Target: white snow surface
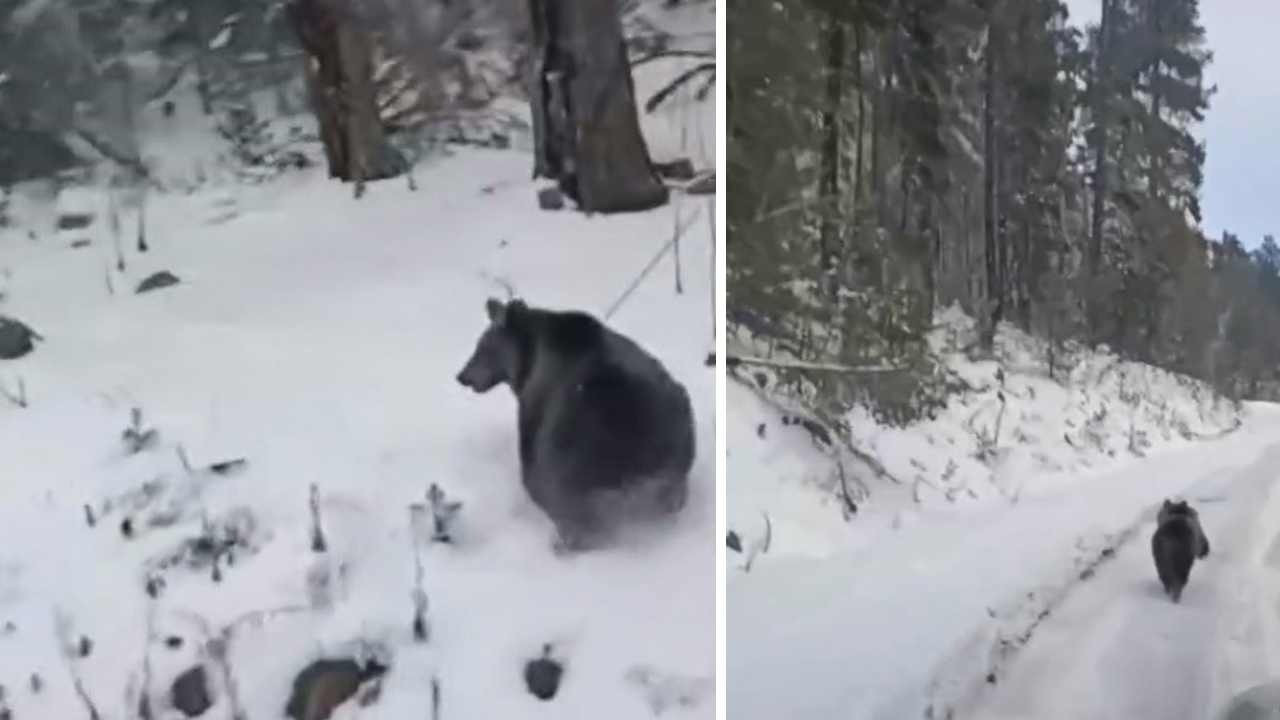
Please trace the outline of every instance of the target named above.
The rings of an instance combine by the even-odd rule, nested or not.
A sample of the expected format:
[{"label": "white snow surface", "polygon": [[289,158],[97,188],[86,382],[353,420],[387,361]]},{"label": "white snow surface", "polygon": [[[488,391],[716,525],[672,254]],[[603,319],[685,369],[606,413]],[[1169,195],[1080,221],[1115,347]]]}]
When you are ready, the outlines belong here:
[{"label": "white snow surface", "polygon": [[[237,626],[228,649],[234,684],[250,718],[281,717],[294,674],[314,658],[346,655],[363,640],[389,653],[391,668],[375,705],[343,708],[334,718],[429,717],[431,679],[439,678],[443,718],[644,718],[666,703],[666,717],[714,717],[714,382],[703,361],[711,345],[710,230],[705,217],[691,225],[679,247],[684,294],[675,294],[675,267],[669,254],[609,322],[650,350],[689,390],[696,411],[698,450],[688,506],[671,527],[616,548],[565,558],[551,554],[551,524],[532,504],[519,484],[514,399],[502,388],[478,397],[453,380],[485,325],[484,299],[505,294],[498,277],[534,305],[603,313],[671,236],[672,208],[606,218],[537,210],[527,153],[467,150],[416,168],[417,192],[400,180],[373,183],[362,200],[318,170],[260,186],[153,195],[147,201],[148,254],[133,251],[135,212],[123,215],[128,272],[107,274],[116,259],[108,241],[79,250],[18,228],[0,235],[0,264],[10,272],[0,310],[29,324],[47,339],[25,358],[0,363],[0,383],[12,392],[21,378],[30,402],[25,410],[0,400],[0,671],[4,701],[18,719],[87,717],[71,686],[74,671],[105,718],[133,717],[146,656],[152,674],[146,688],[165,719],[169,682],[202,658],[201,621],[215,629],[248,613],[303,606]],[[208,570],[166,570],[167,587],[153,604],[144,591],[144,567],[199,533],[203,521],[251,513],[250,542],[215,584]],[[434,482],[464,504],[454,546],[421,543],[432,636],[420,645],[411,636],[414,539],[408,507]],[[567,667],[556,699],[539,702],[524,689],[523,667],[548,642]],[[120,440],[134,406],[160,435],[155,447],[127,456]],[[328,553],[311,552],[308,492],[318,485]],[[179,447],[195,468],[234,458],[248,459],[244,472],[225,476],[185,471]],[[163,268],[182,278],[180,286],[134,295],[137,282]],[[56,634],[91,638],[92,654],[68,662]],[[330,576],[329,607],[312,607],[307,577]],[[228,688],[218,679],[208,717],[229,717]],[[130,494],[154,479],[164,484],[149,504]],[[177,518],[166,528],[145,521],[166,507]],[[134,517],[134,538],[121,535],[124,516]],[[177,650],[160,642],[170,634],[186,640]],[[96,508],[96,526],[86,526],[84,505]],[[28,688],[32,673],[43,680],[40,693]]]},{"label": "white snow surface", "polygon": [[[741,535],[744,554],[730,553],[726,676],[729,716],[736,720],[846,718],[889,720],[912,718],[1177,720],[1212,717],[1234,694],[1280,676],[1280,572],[1280,408],[1254,403],[1235,409],[1186,378],[1098,353],[1077,352],[1061,382],[1047,378],[1038,341],[1002,327],[995,361],[971,362],[948,348],[963,346],[973,327],[956,312],[944,313],[932,341],[952,372],[970,382],[936,417],[900,429],[878,425],[861,409],[850,415],[854,445],[879,459],[899,482],[875,478],[845,453],[844,463],[859,512],[846,520],[834,464],[802,428],[780,424],[784,404],[742,382],[729,382],[728,527]],[[1162,596],[1148,545],[1161,499],[1182,496],[1199,508],[1214,552],[1195,566],[1181,605]],[[999,438],[981,459],[982,437],[993,433],[1001,389],[1007,401]],[[767,517],[770,543],[762,553]]]}]

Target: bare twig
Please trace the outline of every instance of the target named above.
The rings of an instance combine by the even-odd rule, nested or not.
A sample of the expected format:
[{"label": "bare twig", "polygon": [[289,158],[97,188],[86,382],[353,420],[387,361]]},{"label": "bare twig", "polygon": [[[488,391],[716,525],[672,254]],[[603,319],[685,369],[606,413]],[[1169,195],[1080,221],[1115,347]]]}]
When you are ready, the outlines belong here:
[{"label": "bare twig", "polygon": [[54,619],[55,631],[60,648],[60,652],[72,681],[73,687],[77,695],[85,707],[90,720],[101,720],[101,716],[94,702],[85,689],[82,682],[76,662],[76,649],[70,638],[70,619],[60,609],[54,608]]},{"label": "bare twig", "polygon": [[179,444],[176,449],[176,453],[178,458],[186,473],[189,475],[193,473],[193,467],[189,460],[188,456],[183,445]]},{"label": "bare twig", "polygon": [[146,194],[145,188],[140,198],[137,243],[137,251],[141,253],[145,253],[149,251],[149,246],[147,242],[146,223]]},{"label": "bare twig", "polygon": [[149,598],[147,604],[146,629],[146,637],[144,641],[142,670],[141,675],[141,684],[137,709],[139,720],[152,720],[153,716],[150,699],[150,689],[152,673],[150,657],[150,645],[154,635],[155,602],[153,598]]},{"label": "bare twig", "polygon": [[432,694],[432,720],[440,720],[441,716],[441,706],[442,702],[441,693],[441,686],[438,677],[433,675],[431,682]]},{"label": "bare twig", "polygon": [[670,49],[665,49],[651,52],[634,60],[630,65],[634,68],[658,60],[668,58],[685,58],[714,59],[715,55],[713,51]]},{"label": "bare twig", "polygon": [[840,485],[841,494],[844,505],[843,508],[843,513],[846,520],[852,516],[857,514],[858,509],[849,492],[846,479],[846,473],[843,464],[839,458],[836,458],[836,464]]},{"label": "bare twig", "polygon": [[309,501],[312,524],[312,541],[311,548],[314,553],[326,553],[327,545],[322,531],[319,504],[319,495],[318,486],[313,483],[310,488],[310,496]]},{"label": "bare twig", "polygon": [[692,79],[703,73],[707,73],[714,78],[716,71],[716,65],[714,61],[700,64],[681,73],[668,84],[653,94],[645,104],[645,112],[650,113],[655,111],[664,101]]},{"label": "bare twig", "polygon": [[414,558],[415,568],[414,585],[411,595],[414,606],[414,615],[412,625],[412,633],[416,642],[426,642],[429,636],[429,630],[426,617],[428,600],[424,587],[424,569],[421,556],[421,550],[417,532],[413,531],[414,526],[425,521],[426,507],[421,505],[410,506],[410,522],[411,530],[409,534]]},{"label": "bare twig", "polygon": [[673,208],[673,231],[672,242],[674,262],[675,278],[675,290],[676,294],[683,294],[681,272],[679,238],[680,236],[680,209],[678,199],[673,198],[672,206]]},{"label": "bare twig", "polygon": [[229,661],[230,647],[235,631],[245,624],[260,625],[266,621],[280,615],[305,612],[308,608],[298,605],[289,605],[275,608],[251,611],[241,614],[215,631],[207,619],[195,613],[187,611],[178,611],[177,615],[190,621],[203,636],[205,654],[217,668],[222,678],[231,708],[232,720],[244,720],[248,717],[243,708]]},{"label": "bare twig", "polygon": [[765,530],[762,538],[753,543],[747,555],[746,561],[743,567],[743,572],[750,572],[751,567],[758,556],[762,554],[767,554],[770,550],[772,538],[772,529],[771,520],[767,513],[761,512],[765,522]]},{"label": "bare twig", "polygon": [[701,208],[688,218],[685,223],[678,227],[674,237],[664,245],[614,303],[605,312],[603,317],[606,321],[614,314],[644,280],[662,258],[688,229],[700,214]]}]

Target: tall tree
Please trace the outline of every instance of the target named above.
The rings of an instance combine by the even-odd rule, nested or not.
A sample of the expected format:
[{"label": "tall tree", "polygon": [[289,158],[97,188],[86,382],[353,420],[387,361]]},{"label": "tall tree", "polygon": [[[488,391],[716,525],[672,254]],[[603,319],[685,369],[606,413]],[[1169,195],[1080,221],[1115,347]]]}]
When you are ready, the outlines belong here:
[{"label": "tall tree", "polygon": [[363,182],[388,178],[403,173],[405,161],[388,143],[377,106],[374,82],[372,26],[377,2],[342,2],[338,0],[292,0],[287,7],[289,19],[305,52],[305,72],[311,105],[318,122],[331,178],[356,182],[359,191]]},{"label": "tall tree", "polygon": [[535,63],[531,93],[535,134],[534,175],[553,179],[586,212],[624,212],[650,209],[664,204],[669,194],[654,172],[638,121],[633,85],[617,3],[564,0],[529,0]]}]

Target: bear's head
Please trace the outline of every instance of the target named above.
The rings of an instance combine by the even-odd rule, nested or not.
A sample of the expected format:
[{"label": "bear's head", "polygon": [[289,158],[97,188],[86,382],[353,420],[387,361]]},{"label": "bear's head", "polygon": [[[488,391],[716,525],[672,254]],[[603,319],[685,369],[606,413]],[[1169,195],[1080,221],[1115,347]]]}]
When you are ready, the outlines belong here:
[{"label": "bear's head", "polygon": [[527,307],[521,300],[513,300],[506,304],[491,297],[485,305],[490,323],[478,340],[474,353],[456,377],[459,383],[479,393],[484,393],[501,383],[513,384],[517,377],[521,360],[520,334],[518,325]]}]

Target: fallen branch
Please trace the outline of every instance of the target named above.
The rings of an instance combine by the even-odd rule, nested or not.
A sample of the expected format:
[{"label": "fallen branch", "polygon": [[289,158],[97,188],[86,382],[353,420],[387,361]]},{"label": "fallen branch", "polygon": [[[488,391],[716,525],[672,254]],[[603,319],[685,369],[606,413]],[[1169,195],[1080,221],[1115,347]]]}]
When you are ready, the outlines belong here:
[{"label": "fallen branch", "polygon": [[844,505],[843,510],[846,521],[852,516],[857,514],[858,508],[848,490],[845,470],[842,462],[837,458],[836,463],[840,484],[841,495]]},{"label": "fallen branch", "polygon": [[647,63],[666,58],[694,58],[708,60],[713,60],[715,56],[713,51],[671,49],[664,49],[651,52],[638,58],[631,63],[632,68],[638,67]]},{"label": "fallen branch", "polygon": [[736,355],[730,355],[725,358],[729,366],[744,365],[751,365],[784,369],[790,369],[852,374],[866,374],[900,372],[906,368],[881,365],[855,366],[833,363],[824,363],[794,360],[778,360]]},{"label": "fallen branch", "polygon": [[645,113],[652,113],[664,102],[681,87],[695,77],[704,73],[708,73],[714,78],[716,71],[716,62],[707,62],[698,65],[680,74],[667,85],[653,94],[645,104]]},{"label": "fallen branch", "polygon": [[[862,462],[880,478],[902,486],[904,482],[895,476],[877,459],[867,452],[856,447],[846,435],[838,431],[830,434],[839,439],[841,447],[856,459]],[[737,382],[748,389],[766,404],[782,413],[788,412],[786,408],[781,407],[777,401],[759,388],[748,382],[738,375],[731,373],[727,377]],[[812,413],[820,423],[825,424],[828,428],[836,427],[835,423],[821,412],[816,411]],[[729,357],[729,367],[734,367],[739,358]]]}]

